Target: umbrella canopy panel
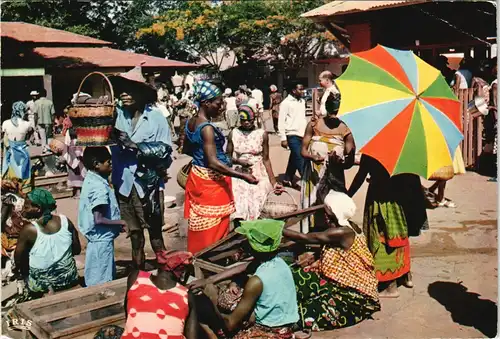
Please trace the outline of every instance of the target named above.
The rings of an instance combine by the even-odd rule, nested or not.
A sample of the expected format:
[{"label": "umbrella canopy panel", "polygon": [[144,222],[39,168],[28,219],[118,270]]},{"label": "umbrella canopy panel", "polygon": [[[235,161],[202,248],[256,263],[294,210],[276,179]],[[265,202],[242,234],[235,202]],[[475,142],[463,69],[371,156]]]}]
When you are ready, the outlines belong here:
[{"label": "umbrella canopy panel", "polygon": [[415,173],[427,178],[438,169],[452,164],[454,153],[463,138],[460,115],[460,104],[439,71],[428,64],[410,51],[395,50],[380,45],[371,50],[352,55],[346,72],[336,80],[342,94],[342,100],[338,116],[351,128],[359,151],[375,158],[393,175],[403,173]]}]

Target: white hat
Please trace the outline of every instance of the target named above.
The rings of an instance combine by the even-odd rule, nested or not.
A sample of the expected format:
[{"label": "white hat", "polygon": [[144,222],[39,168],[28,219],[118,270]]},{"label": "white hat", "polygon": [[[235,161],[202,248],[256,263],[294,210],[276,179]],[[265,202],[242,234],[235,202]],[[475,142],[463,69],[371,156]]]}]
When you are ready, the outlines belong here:
[{"label": "white hat", "polygon": [[232,94],[232,89],[230,88],[226,88],[224,92],[224,94],[228,96]]},{"label": "white hat", "polygon": [[39,92],[35,90],[34,90],[30,92],[30,96],[39,95]]},{"label": "white hat", "polygon": [[356,206],[353,200],[349,196],[344,193],[333,191],[332,189],[325,198],[324,202],[334,213],[338,221],[339,225],[344,226],[349,226],[349,220],[355,215],[356,211]]}]

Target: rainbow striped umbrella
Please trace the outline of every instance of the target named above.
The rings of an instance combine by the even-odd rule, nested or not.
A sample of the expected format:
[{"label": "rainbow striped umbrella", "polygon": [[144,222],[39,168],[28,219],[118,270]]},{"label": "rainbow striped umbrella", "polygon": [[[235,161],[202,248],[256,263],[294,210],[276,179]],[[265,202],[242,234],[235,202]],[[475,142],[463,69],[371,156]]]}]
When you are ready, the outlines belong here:
[{"label": "rainbow striped umbrella", "polygon": [[397,50],[378,45],[373,49],[351,55],[349,65],[345,73],[336,80],[342,95],[339,117],[348,125],[352,132],[359,151],[376,159],[393,175],[404,173],[413,173],[428,178],[441,167],[452,165],[455,151],[463,138],[461,130],[460,104],[439,71],[422,60],[412,52]]}]

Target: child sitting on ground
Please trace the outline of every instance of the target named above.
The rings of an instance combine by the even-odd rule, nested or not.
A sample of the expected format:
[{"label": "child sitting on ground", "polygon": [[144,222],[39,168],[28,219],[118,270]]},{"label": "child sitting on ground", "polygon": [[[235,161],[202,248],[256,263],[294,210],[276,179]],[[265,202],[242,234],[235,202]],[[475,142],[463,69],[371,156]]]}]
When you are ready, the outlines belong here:
[{"label": "child sitting on ground", "polygon": [[79,204],[79,216],[78,223],[80,231],[84,234],[88,242],[86,252],[84,275],[86,286],[92,286],[111,281],[115,278],[114,245],[114,239],[119,236],[120,231],[124,232],[126,227],[125,221],[120,219],[120,210],[113,190],[108,182],[108,178],[112,170],[111,155],[106,147],[87,147],[83,154],[83,162],[88,171],[83,184]]}]

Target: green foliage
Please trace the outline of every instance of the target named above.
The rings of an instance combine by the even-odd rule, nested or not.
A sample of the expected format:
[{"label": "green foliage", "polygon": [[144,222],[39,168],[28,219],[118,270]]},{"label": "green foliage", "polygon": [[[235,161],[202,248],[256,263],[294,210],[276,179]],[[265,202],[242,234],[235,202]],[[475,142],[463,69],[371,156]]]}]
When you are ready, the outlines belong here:
[{"label": "green foliage", "polygon": [[99,37],[99,31],[93,27],[89,21],[85,20],[87,11],[89,11],[91,6],[90,2],[78,2],[76,5],[74,1],[66,0],[56,1],[52,0],[40,1],[19,0],[17,1],[3,1],[1,4],[1,21],[21,21],[58,29],[67,30],[78,34],[82,34],[94,37]]},{"label": "green foliage", "polygon": [[187,1],[187,8],[179,8],[168,10],[155,17],[152,24],[138,31],[137,38],[154,37],[161,39],[175,35],[176,40],[182,42],[179,47],[197,56],[201,57],[217,69],[220,65],[220,60],[216,60],[213,52],[221,48],[234,51],[237,55],[239,64],[255,62],[261,60],[280,63],[290,73],[296,72],[319,53],[326,42],[331,42],[336,40],[333,35],[323,31],[309,20],[300,18],[301,14],[311,9],[324,4],[323,0],[301,0],[281,1],[259,0],[231,0],[222,2],[216,5],[209,1]]},{"label": "green foliage", "polygon": [[300,14],[324,4],[324,0],[234,0],[214,2],[207,0],[188,1],[184,0],[133,0],[129,1],[113,0],[89,1],[61,0],[47,0],[42,1],[20,0],[1,3],[1,21],[21,21],[64,30],[113,42],[118,48],[131,50],[152,55],[191,62],[202,59],[218,69],[222,60],[214,52],[221,49],[235,51],[240,65],[264,60],[278,63],[291,73],[295,72],[322,51],[325,42],[336,42],[332,35],[323,31],[309,20],[300,18]]},{"label": "green foliage", "polygon": [[17,0],[15,1],[2,1],[1,6],[1,21],[20,21],[72,32],[93,37],[112,42],[119,48],[162,57],[167,57],[178,60],[191,61],[197,59],[179,47],[179,42],[175,39],[175,35],[166,36],[161,39],[149,37],[137,38],[136,33],[140,28],[150,26],[154,21],[154,16],[161,12],[185,6],[185,0],[134,0],[130,1],[112,0],[91,1],[57,0],[34,1],[30,0]]}]

